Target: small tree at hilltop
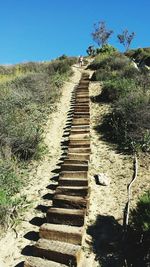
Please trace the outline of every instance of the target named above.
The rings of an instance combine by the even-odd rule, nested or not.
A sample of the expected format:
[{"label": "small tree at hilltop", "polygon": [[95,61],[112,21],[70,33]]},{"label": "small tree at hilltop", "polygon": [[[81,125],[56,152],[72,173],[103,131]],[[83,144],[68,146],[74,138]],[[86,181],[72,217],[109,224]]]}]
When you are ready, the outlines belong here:
[{"label": "small tree at hilltop", "polygon": [[127,29],[123,31],[122,34],[118,34],[117,37],[118,38],[120,43],[123,44],[123,45],[125,48],[126,53],[129,49],[131,42],[132,42],[135,35],[135,32],[132,32],[130,35]]},{"label": "small tree at hilltop", "polygon": [[100,46],[101,44],[102,48],[105,44],[107,44],[108,39],[109,39],[113,32],[112,30],[107,30],[106,26],[104,21],[100,21],[102,22],[98,22],[98,26],[97,24],[94,24],[94,28],[95,28],[94,32],[92,34],[93,40]]}]

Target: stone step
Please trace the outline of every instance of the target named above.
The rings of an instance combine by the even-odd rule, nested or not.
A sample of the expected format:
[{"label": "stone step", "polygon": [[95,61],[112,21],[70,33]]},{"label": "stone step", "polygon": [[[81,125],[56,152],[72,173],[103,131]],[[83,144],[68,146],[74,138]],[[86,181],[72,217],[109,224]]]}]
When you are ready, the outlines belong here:
[{"label": "stone step", "polygon": [[62,208],[79,209],[84,209],[86,208],[87,200],[86,198],[79,196],[72,196],[64,194],[58,194],[56,193],[53,199],[53,204],[55,207]]},{"label": "stone step", "polygon": [[76,196],[87,196],[88,194],[88,187],[86,186],[75,186],[77,187],[73,186],[58,186],[56,190],[56,194]]},{"label": "stone step", "polygon": [[55,224],[45,223],[40,227],[40,231],[39,232],[40,238],[52,240],[55,240],[63,242],[70,243],[77,245],[81,245],[83,232],[83,227],[78,227],[65,225]]},{"label": "stone step", "polygon": [[61,166],[61,171],[88,171],[88,165],[80,164],[64,164],[64,162]]},{"label": "stone step", "polygon": [[87,179],[79,178],[59,178],[59,181],[58,182],[60,186],[88,186],[88,181]]},{"label": "stone step", "polygon": [[25,263],[24,261],[24,265],[22,266],[27,267],[67,267],[67,265],[62,264],[52,261],[51,261],[37,257],[29,256],[31,257],[27,257]]},{"label": "stone step", "polygon": [[87,179],[88,173],[87,175],[87,171],[77,171],[79,172],[75,171],[63,171],[65,172],[62,171],[59,175],[59,179],[62,178],[78,178]]},{"label": "stone step", "polygon": [[40,257],[45,258],[49,260],[57,262],[68,265],[68,267],[70,263],[70,266],[77,266],[80,260],[81,254],[81,247],[78,245],[69,244],[64,242],[49,240],[43,239],[39,239],[39,240],[35,245],[33,251],[34,251],[34,255]]},{"label": "stone step", "polygon": [[89,160],[90,158],[90,154],[88,153],[84,153],[80,154],[76,153],[68,153],[66,158],[72,160]]},{"label": "stone step", "polygon": [[75,226],[83,226],[84,224],[85,210],[81,209],[82,210],[77,209],[73,209],[55,208],[49,208],[47,212],[47,221],[48,223],[63,224]]}]

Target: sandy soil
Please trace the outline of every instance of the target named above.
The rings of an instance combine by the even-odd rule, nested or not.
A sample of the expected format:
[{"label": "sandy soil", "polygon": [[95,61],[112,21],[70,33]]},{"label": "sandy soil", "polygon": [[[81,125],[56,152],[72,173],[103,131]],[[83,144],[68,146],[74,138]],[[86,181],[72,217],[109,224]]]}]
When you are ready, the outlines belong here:
[{"label": "sandy soil", "polygon": [[[89,234],[83,248],[87,257],[96,258],[92,264],[93,267],[102,266],[122,267],[122,252],[120,249],[119,241],[123,220],[123,212],[127,199],[127,184],[131,181],[133,170],[133,160],[131,156],[118,153],[115,146],[103,140],[102,134],[93,129],[97,124],[102,122],[102,117],[110,111],[110,105],[102,103],[95,103],[91,102],[91,145],[92,151],[89,176],[90,178],[90,189],[91,187],[89,212],[87,218],[87,233]],[[150,158],[141,156],[139,159],[138,179],[133,186],[132,192],[131,209],[135,206],[137,200],[141,194],[148,189],[149,185],[150,167]],[[106,186],[102,186],[96,183],[94,176],[97,174],[104,174],[111,180],[110,185]],[[95,96],[100,94],[100,85],[97,81],[90,84],[90,95]]]},{"label": "sandy soil", "polygon": [[53,170],[56,169],[60,157],[62,152],[60,144],[62,139],[63,129],[65,125],[70,104],[71,93],[75,85],[78,83],[81,76],[81,70],[76,66],[73,67],[74,74],[69,81],[64,84],[62,96],[58,104],[56,109],[50,116],[45,127],[44,134],[44,139],[49,151],[45,156],[43,160],[37,164],[37,162],[33,162],[27,187],[22,190],[21,195],[26,195],[28,204],[27,211],[21,214],[18,220],[20,222],[14,229],[9,229],[0,241],[0,267],[7,267],[22,266],[18,264],[24,260],[24,256],[20,253],[25,250],[25,247],[34,243],[34,241],[29,240],[36,240],[39,226],[43,219],[45,214],[41,212],[45,206],[50,206],[51,201],[50,197],[53,193],[57,182],[51,180],[54,175]]}]

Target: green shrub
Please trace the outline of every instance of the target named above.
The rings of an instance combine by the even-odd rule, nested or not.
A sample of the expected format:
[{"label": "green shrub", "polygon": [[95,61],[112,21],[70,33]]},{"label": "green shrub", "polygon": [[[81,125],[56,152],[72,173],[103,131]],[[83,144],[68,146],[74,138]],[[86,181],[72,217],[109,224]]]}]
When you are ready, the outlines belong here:
[{"label": "green shrub", "polygon": [[147,48],[141,48],[133,50],[131,50],[126,53],[125,54],[130,58],[135,60],[135,63],[136,61],[139,65],[143,65],[145,64],[149,66],[150,66],[150,49],[149,47]]},{"label": "green shrub", "polygon": [[132,210],[130,222],[130,226],[131,224],[133,228],[142,234],[143,232],[147,232],[147,230],[150,234],[150,191],[149,191],[143,195],[140,199],[137,204],[137,207],[133,210]]},{"label": "green shrub", "polygon": [[126,95],[126,97],[120,98],[119,101],[116,101],[111,118],[110,118],[109,122],[111,122],[111,128],[112,132],[111,132],[114,139],[117,139],[118,142],[123,144],[130,149],[136,148],[137,146],[144,151],[150,151],[150,114],[149,110],[150,106],[150,100],[148,96],[143,94],[143,92],[131,92]]},{"label": "green shrub", "polygon": [[150,191],[148,191],[140,198],[135,209],[131,211],[130,223],[130,227],[128,233],[128,238],[126,246],[127,248],[127,257],[129,265],[127,266],[140,266],[145,267],[149,266],[150,260]]},{"label": "green shrub", "polygon": [[[10,210],[13,210],[14,206],[18,204],[14,200],[14,195],[19,191],[22,184],[19,169],[23,164],[27,164],[27,160],[33,159],[40,159],[43,154],[45,153],[46,149],[42,142],[42,127],[47,117],[54,109],[54,108],[61,95],[61,88],[65,79],[70,76],[72,72],[71,68],[72,64],[76,62],[76,58],[68,58],[64,57],[51,62],[40,63],[30,62],[22,64],[17,64],[13,66],[0,66],[0,224],[6,222],[9,216]],[[16,160],[14,165],[14,159]]]},{"label": "green shrub", "polygon": [[10,210],[11,210],[13,206],[13,202],[12,197],[15,193],[19,192],[19,188],[20,189],[22,184],[21,177],[19,170],[17,167],[15,162],[11,161],[6,161],[0,160],[0,223],[1,225],[5,225],[6,222],[11,215]]},{"label": "green shrub", "polygon": [[107,55],[113,54],[113,53],[118,51],[114,46],[107,44],[103,45],[101,48],[97,48],[96,50],[96,54],[109,54]]},{"label": "green shrub", "polygon": [[96,70],[93,74],[91,78],[92,81],[106,81],[114,79],[117,77],[117,73],[116,71],[112,71],[104,69],[100,69]]},{"label": "green shrub", "polygon": [[112,79],[107,81],[108,80],[104,81],[104,83],[102,88],[102,92],[101,94],[103,99],[106,101],[114,102],[115,101],[126,96],[129,91],[134,92],[136,89],[137,91],[135,83],[133,80],[123,78],[121,79],[120,77],[116,77]]}]

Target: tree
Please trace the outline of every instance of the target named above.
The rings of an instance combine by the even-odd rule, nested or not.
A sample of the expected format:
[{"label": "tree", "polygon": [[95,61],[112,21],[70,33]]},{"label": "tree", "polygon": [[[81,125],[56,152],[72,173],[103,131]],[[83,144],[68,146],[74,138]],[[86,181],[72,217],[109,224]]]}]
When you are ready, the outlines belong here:
[{"label": "tree", "polygon": [[117,37],[118,38],[120,43],[123,44],[123,45],[125,48],[126,53],[129,49],[131,43],[135,35],[135,32],[132,32],[130,35],[127,29],[126,29],[121,33],[123,34],[118,34]]},{"label": "tree", "polygon": [[95,55],[95,51],[94,46],[89,46],[87,50],[86,51],[89,56],[94,56]]},{"label": "tree", "polygon": [[113,32],[112,30],[107,30],[106,26],[104,21],[100,21],[100,22],[97,23],[99,24],[94,24],[94,28],[95,28],[94,32],[92,34],[93,40],[100,46],[101,44],[102,48],[106,43],[107,45],[107,42]]}]

